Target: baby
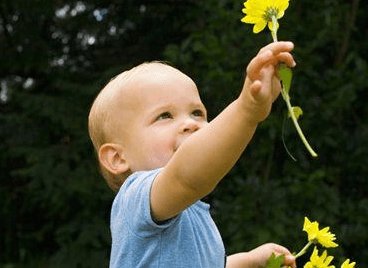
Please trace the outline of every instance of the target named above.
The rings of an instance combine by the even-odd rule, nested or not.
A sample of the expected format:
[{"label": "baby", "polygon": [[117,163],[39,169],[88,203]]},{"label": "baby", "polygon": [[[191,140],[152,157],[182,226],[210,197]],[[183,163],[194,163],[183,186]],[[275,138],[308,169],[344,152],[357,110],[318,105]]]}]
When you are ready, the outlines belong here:
[{"label": "baby", "polygon": [[278,42],[266,45],[250,63],[247,68],[247,76],[240,96],[234,101],[212,121],[208,123],[206,109],[201,101],[196,85],[190,78],[175,68],[159,62],[144,63],[119,75],[107,84],[97,97],[92,106],[89,117],[89,133],[97,153],[102,173],[108,184],[117,194],[112,205],[111,220],[112,245],[110,263],[110,268],[163,267],[213,268],[220,267],[263,267],[272,253],[285,255],[285,265],[295,266],[295,259],[286,248],[272,243],[263,245],[251,251],[226,256],[224,246],[220,234],[209,213],[209,205],[199,200],[211,192],[236,162],[250,141],[259,122],[265,120],[270,112],[273,101],[277,98],[280,92],[280,83],[275,71],[280,62],[292,67],[296,65],[290,52],[294,48],[291,42]]}]

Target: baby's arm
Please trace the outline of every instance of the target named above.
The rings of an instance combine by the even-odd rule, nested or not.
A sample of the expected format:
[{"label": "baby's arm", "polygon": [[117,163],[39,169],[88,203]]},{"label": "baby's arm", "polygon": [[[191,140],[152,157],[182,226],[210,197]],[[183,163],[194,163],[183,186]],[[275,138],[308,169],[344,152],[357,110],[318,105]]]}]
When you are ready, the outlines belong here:
[{"label": "baby's arm", "polygon": [[289,52],[293,49],[293,44],[289,42],[277,42],[264,47],[250,63],[247,69],[247,75],[241,95],[212,121],[207,125],[191,135],[180,147],[154,181],[151,190],[151,209],[153,217],[159,221],[168,219],[178,214],[192,204],[210,193],[235,163],[251,139],[259,122],[263,121],[268,115],[271,109],[272,103],[280,93],[280,84],[275,74],[275,69],[280,62],[284,62],[289,66],[295,65],[293,58]]},{"label": "baby's arm", "polygon": [[285,255],[284,265],[294,267],[296,267],[295,258],[287,249],[279,245],[271,243],[267,243],[252,250],[252,251],[234,254],[227,257],[227,263],[226,268],[258,268],[265,267],[268,259],[274,252],[276,256]]}]

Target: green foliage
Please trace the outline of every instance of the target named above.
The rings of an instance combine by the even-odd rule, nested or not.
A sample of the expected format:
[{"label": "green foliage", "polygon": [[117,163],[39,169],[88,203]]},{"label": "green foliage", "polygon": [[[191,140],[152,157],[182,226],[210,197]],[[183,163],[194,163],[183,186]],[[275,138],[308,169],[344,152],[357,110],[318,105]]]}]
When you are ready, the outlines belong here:
[{"label": "green foliage", "polygon": [[280,65],[279,76],[280,74],[280,79],[282,82],[284,88],[287,93],[289,94],[290,87],[291,85],[292,75],[292,71],[291,69],[284,65]]},{"label": "green foliage", "polygon": [[[239,95],[243,83],[247,64],[262,46],[272,41],[267,33],[253,34],[250,26],[240,23],[242,2],[233,0],[175,1],[80,1],[13,0],[0,2],[0,184],[1,210],[0,267],[107,267],[110,249],[109,212],[113,196],[98,173],[93,150],[87,131],[87,117],[92,100],[100,89],[112,76],[143,61],[156,59],[169,61],[194,79],[212,118]],[[333,253],[336,259],[347,256],[359,264],[368,263],[368,231],[368,188],[367,181],[368,167],[365,162],[368,154],[367,90],[368,80],[367,22],[365,18],[368,5],[365,1],[322,0],[318,1],[291,1],[284,18],[280,21],[279,40],[292,40],[295,44],[294,56],[298,65],[293,69],[293,89],[290,95],[303,108],[305,115],[300,124],[308,139],[318,152],[319,158],[311,159],[301,143],[291,123],[287,125],[285,135],[286,145],[299,162],[292,161],[285,151],[281,136],[282,124],[286,110],[282,99],[277,100],[268,119],[260,125],[254,138],[237,164],[207,199],[213,205],[213,214],[223,236],[228,253],[250,250],[262,243],[273,241],[294,250],[299,249],[305,238],[300,236],[304,215],[322,222],[334,229],[340,247]]]},{"label": "green foliage", "polygon": [[273,252],[271,256],[267,261],[267,263],[265,267],[263,268],[278,268],[282,267],[282,265],[285,259],[285,257],[284,255],[280,255],[276,257],[276,256]]}]

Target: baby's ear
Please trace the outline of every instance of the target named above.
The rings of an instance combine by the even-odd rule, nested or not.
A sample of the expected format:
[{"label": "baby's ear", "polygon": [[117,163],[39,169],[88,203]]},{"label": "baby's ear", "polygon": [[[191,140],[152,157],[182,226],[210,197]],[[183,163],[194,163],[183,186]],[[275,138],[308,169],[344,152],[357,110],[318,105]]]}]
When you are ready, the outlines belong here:
[{"label": "baby's ear", "polygon": [[124,173],[129,170],[129,165],[125,158],[123,151],[123,149],[121,145],[112,143],[106,143],[101,146],[98,153],[98,156],[101,163],[107,170],[116,175]]}]

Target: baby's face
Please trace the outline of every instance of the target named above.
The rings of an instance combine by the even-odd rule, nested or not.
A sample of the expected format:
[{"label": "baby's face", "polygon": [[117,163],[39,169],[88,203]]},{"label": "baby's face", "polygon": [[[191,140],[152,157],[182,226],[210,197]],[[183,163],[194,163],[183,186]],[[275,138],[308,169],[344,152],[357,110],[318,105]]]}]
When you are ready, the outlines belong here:
[{"label": "baby's face", "polygon": [[128,130],[128,134],[124,142],[124,155],[129,164],[131,172],[154,169],[165,166],[186,138],[202,127],[207,124],[207,117],[206,110],[201,101],[196,85],[190,78],[179,71],[171,67],[158,64],[149,67],[148,71],[144,70],[134,82],[133,90],[129,91],[129,111],[130,120]]}]

